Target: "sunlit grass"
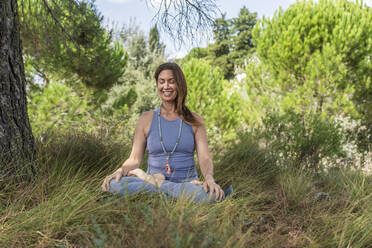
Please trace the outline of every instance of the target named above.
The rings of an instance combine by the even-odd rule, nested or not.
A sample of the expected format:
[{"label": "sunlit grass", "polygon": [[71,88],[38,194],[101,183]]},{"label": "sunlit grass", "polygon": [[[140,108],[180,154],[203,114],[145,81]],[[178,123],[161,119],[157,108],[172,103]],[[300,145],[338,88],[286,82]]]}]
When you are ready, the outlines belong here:
[{"label": "sunlit grass", "polygon": [[233,184],[235,193],[223,202],[212,204],[193,204],[184,199],[170,200],[160,195],[145,195],[141,194],[128,197],[109,196],[100,192],[100,185],[105,176],[119,166],[128,154],[128,145],[115,143],[109,139],[86,134],[68,134],[52,137],[37,145],[40,172],[33,182],[20,183],[10,178],[0,183],[4,186],[0,196],[1,203],[0,214],[0,247],[7,247],[369,247],[372,242],[372,178],[357,171],[342,169],[316,174],[295,170],[276,168],[272,158],[251,139],[245,137],[242,142],[216,157],[215,168],[215,179],[222,185]]}]

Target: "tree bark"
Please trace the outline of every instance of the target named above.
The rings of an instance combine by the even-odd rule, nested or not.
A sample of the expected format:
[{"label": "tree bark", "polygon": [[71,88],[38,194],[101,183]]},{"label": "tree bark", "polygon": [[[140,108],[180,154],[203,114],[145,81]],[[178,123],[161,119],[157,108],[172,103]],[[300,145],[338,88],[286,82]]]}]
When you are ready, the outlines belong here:
[{"label": "tree bark", "polygon": [[20,38],[19,21],[16,0],[1,0],[0,3],[0,178],[10,175],[14,175],[19,176],[19,171],[24,175],[34,171],[33,167],[36,155],[33,136],[27,112],[27,102],[26,95],[24,65],[22,55],[22,47]]}]

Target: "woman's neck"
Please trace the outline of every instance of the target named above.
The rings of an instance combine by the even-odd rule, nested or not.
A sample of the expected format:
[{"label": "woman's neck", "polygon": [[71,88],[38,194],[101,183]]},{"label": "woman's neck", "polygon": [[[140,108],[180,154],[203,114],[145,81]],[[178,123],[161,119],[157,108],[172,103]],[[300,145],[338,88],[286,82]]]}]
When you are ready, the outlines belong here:
[{"label": "woman's neck", "polygon": [[160,111],[166,115],[170,115],[176,112],[175,107],[175,103],[173,102],[162,102],[162,104],[160,110]]}]

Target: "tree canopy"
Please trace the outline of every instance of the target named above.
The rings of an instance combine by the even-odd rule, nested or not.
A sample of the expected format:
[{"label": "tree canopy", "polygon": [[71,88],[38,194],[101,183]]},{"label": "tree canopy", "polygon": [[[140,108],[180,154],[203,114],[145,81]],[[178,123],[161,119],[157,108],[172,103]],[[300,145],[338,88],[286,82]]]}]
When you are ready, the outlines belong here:
[{"label": "tree canopy", "polygon": [[367,94],[372,94],[370,85],[372,68],[369,60],[372,50],[372,12],[370,8],[359,3],[354,3],[343,0],[333,1],[321,0],[317,2],[309,1],[302,1],[292,5],[287,11],[278,10],[272,19],[263,19],[254,30],[254,40],[257,47],[257,55],[259,59],[267,68],[271,74],[280,84],[282,88],[290,92],[295,89],[308,87],[312,89],[318,110],[322,110],[328,98],[334,99],[333,91],[337,89],[353,92],[353,97],[361,112],[367,111],[365,102]]},{"label": "tree canopy", "polygon": [[214,130],[217,137],[212,138],[213,141],[223,142],[229,139],[236,137],[235,128],[237,128],[241,125],[242,119],[240,104],[242,100],[237,88],[232,87],[231,83],[223,79],[221,68],[214,67],[204,60],[200,59],[193,59],[182,65],[188,86],[187,104],[191,110],[195,111],[202,116],[205,120],[208,130]]},{"label": "tree canopy", "polygon": [[109,88],[117,81],[119,77],[123,74],[127,60],[123,49],[117,42],[113,44],[112,31],[107,31],[102,22],[103,18],[95,7],[94,2],[87,2],[83,1],[77,4],[72,1],[51,1],[27,0],[20,3],[21,23],[21,38],[23,42],[23,50],[26,57],[26,66],[31,66],[34,72],[41,77],[42,77],[47,84],[51,76],[66,79],[68,78],[76,80],[67,80],[68,82],[79,80],[87,86],[100,89]]},{"label": "tree canopy", "polygon": [[213,25],[214,43],[210,44],[205,48],[198,48],[200,47],[193,48],[185,58],[186,61],[192,58],[203,58],[208,61],[214,66],[219,66],[225,79],[231,79],[235,76],[237,68],[244,67],[254,50],[252,39],[252,30],[256,23],[257,19],[257,13],[252,13],[244,6],[240,11],[238,17],[229,19],[226,19],[226,15],[224,14],[220,17],[215,19]]}]

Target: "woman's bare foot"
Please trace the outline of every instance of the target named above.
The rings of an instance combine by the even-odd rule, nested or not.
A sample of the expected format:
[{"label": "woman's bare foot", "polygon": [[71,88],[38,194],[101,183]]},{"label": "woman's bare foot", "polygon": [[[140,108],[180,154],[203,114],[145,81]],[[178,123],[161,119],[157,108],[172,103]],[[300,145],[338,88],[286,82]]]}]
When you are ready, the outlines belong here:
[{"label": "woman's bare foot", "polygon": [[159,173],[151,175],[159,182],[160,182],[160,184],[165,180],[165,176],[161,173]]},{"label": "woman's bare foot", "polygon": [[201,181],[197,180],[193,180],[189,182],[196,185],[201,185],[204,183]]},{"label": "woman's bare foot", "polygon": [[129,171],[128,175],[132,175],[137,177],[157,187],[161,187],[160,186],[165,179],[164,175],[160,173],[151,175],[149,174],[148,174],[141,169],[138,168],[130,171]]}]

